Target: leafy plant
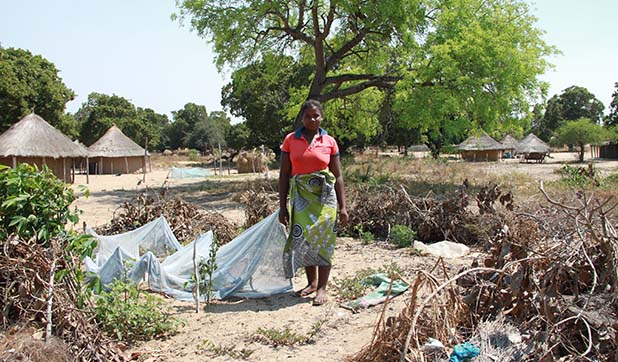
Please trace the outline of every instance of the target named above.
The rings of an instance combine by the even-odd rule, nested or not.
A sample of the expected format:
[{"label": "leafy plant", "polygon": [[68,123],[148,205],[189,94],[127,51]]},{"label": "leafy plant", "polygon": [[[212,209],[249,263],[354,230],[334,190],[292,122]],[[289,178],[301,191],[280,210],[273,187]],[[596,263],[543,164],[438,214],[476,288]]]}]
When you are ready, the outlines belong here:
[{"label": "leafy plant", "polygon": [[212,342],[208,340],[203,340],[197,347],[198,350],[203,350],[207,351],[211,353],[213,357],[227,356],[233,359],[241,359],[246,360],[256,351],[244,348],[236,351],[236,346],[232,345],[225,346],[223,345],[216,345]]},{"label": "leafy plant", "polygon": [[[216,254],[219,246],[214,239],[210,247],[209,256],[208,260],[201,258],[198,264],[198,270],[200,283],[199,288],[200,294],[201,296],[206,295],[206,309],[210,304],[214,293],[213,278],[214,273],[218,268],[216,261]],[[195,283],[196,285],[195,275],[191,275],[190,281],[185,282],[184,287],[192,286],[192,288],[195,298]]]},{"label": "leafy plant", "polygon": [[126,281],[117,280],[110,284],[111,289],[100,294],[96,299],[95,312],[95,317],[101,328],[105,333],[118,339],[130,342],[149,339],[160,336],[174,334],[180,326],[182,322],[167,313],[162,299],[147,293],[141,293],[136,283]]},{"label": "leafy plant", "polygon": [[358,225],[360,226],[355,227],[355,231],[356,231],[363,245],[367,245],[372,243],[375,241],[375,237],[373,233],[369,231],[364,231],[362,225]]},{"label": "leafy plant", "polygon": [[54,176],[46,165],[40,170],[35,166],[23,163],[14,169],[0,165],[0,234],[0,239],[6,239],[8,235],[14,233],[23,238],[35,238],[38,243],[48,246],[50,239],[65,232],[65,225],[69,222],[77,225],[79,212],[76,208],[71,211],[70,206],[76,198],[72,189]]},{"label": "leafy plant", "polygon": [[564,164],[560,170],[561,178],[561,182],[562,182],[570,186],[579,187],[584,187],[592,185],[596,186],[600,186],[600,181],[597,174],[596,170],[591,162],[587,167],[574,167]]},{"label": "leafy plant", "polygon": [[410,247],[418,234],[413,230],[407,226],[403,225],[396,225],[391,229],[390,238],[391,242],[395,244],[400,247]]},{"label": "leafy plant", "polygon": [[286,345],[284,346],[289,346],[314,343],[314,337],[316,336],[327,321],[327,319],[321,319],[313,323],[308,334],[306,335],[298,334],[292,331],[287,327],[282,329],[270,328],[265,329],[260,327],[256,332],[257,336],[253,338],[259,342],[260,342],[275,346]]}]

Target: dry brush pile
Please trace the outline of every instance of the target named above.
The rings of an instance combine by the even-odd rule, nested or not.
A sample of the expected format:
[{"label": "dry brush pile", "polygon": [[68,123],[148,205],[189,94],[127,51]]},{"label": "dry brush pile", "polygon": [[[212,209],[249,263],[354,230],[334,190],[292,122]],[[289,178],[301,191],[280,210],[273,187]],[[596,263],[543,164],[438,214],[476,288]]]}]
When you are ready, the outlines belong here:
[{"label": "dry brush pile", "polygon": [[500,218],[491,213],[498,202],[507,208],[512,207],[512,196],[499,190],[495,184],[489,184],[483,187],[475,197],[479,213],[469,211],[470,198],[467,180],[461,185],[453,194],[441,196],[430,194],[424,197],[414,197],[410,196],[403,185],[394,186],[388,185],[371,186],[367,185],[354,185],[348,188],[350,222],[346,230],[353,235],[359,229],[373,233],[374,235],[387,238],[392,227],[396,225],[403,225],[408,226],[417,231],[418,239],[425,242],[431,242],[447,240],[469,244],[487,241],[500,230]]},{"label": "dry brush pile", "polygon": [[[2,243],[0,257],[0,295],[2,299],[2,312],[0,322],[5,335],[0,341],[0,352],[0,360],[95,361],[113,361],[122,360],[122,352],[116,348],[113,342],[102,334],[94,322],[94,316],[83,306],[89,301],[84,299],[72,269],[73,265],[79,265],[80,261],[63,248],[58,247],[46,248],[32,240],[28,241],[12,237]],[[62,279],[49,277],[59,271],[68,271]],[[55,239],[51,245],[57,245],[61,242]],[[46,341],[42,342],[38,336],[44,336]]]},{"label": "dry brush pile", "polygon": [[202,209],[177,197],[170,196],[166,187],[158,191],[149,189],[121,205],[114,213],[112,220],[107,224],[96,229],[98,233],[104,235],[116,234],[133,230],[152,221],[161,216],[165,216],[174,234],[181,243],[186,243],[191,241],[201,234],[212,229],[219,245],[224,245],[234,238],[238,231],[238,226],[217,212]]},{"label": "dry brush pile", "polygon": [[[500,230],[486,243],[489,253],[485,259],[454,276],[448,276],[443,268],[437,268],[441,273],[418,271],[407,306],[398,316],[379,320],[372,343],[349,360],[355,361],[430,361],[437,357],[424,352],[422,347],[429,337],[438,339],[448,346],[474,339],[482,350],[477,361],[571,361],[580,360],[615,361],[618,357],[618,292],[616,288],[618,277],[618,235],[608,215],[618,204],[613,197],[599,198],[579,191],[569,200],[556,201],[541,188],[546,201],[542,206],[517,207],[512,211],[498,213],[494,210],[485,210],[485,215],[495,215],[502,221]],[[508,354],[499,355],[495,345],[496,338],[490,338],[481,328],[487,328],[487,322],[503,318],[519,330],[519,337],[503,345],[502,351],[509,350]],[[491,349],[493,354],[483,353]]]}]

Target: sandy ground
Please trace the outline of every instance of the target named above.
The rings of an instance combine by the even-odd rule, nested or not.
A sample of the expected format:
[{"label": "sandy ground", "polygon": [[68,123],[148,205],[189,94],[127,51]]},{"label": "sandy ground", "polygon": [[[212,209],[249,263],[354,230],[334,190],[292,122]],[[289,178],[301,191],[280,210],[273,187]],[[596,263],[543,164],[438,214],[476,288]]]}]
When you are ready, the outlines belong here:
[{"label": "sandy ground", "polygon": [[[263,299],[220,301],[210,306],[209,311],[195,314],[193,304],[167,299],[172,312],[186,322],[178,334],[163,340],[155,340],[134,345],[125,353],[139,352],[141,361],[190,361],[203,360],[226,361],[241,360],[231,352],[218,355],[207,347],[209,343],[222,349],[237,351],[245,349],[251,352],[246,361],[340,361],[357,352],[370,341],[376,321],[382,311],[382,307],[374,307],[356,314],[340,307],[334,297],[325,306],[313,307],[310,298],[300,298],[285,294]],[[101,225],[109,221],[120,204],[147,187],[160,187],[166,180],[168,169],[154,169],[152,173],[147,173],[145,182],[140,182],[143,175],[114,175],[91,176],[89,186],[91,197],[79,197],[75,204],[84,211],[81,219],[91,225]],[[406,249],[395,250],[379,245],[362,245],[360,241],[349,238],[339,238],[331,278],[343,278],[365,268],[378,268],[395,262],[404,269],[406,275],[412,275],[415,269],[426,269],[435,263],[435,258],[414,256]],[[240,223],[244,216],[241,205],[231,200],[230,195],[211,193],[201,180],[167,180],[170,190],[200,207],[217,210],[229,218]],[[469,165],[495,174],[524,173],[536,180],[548,180],[560,177],[554,172],[565,162],[576,161],[574,153],[555,154],[543,164],[523,164],[516,160],[509,160],[493,163],[477,163]],[[326,321],[311,344],[292,347],[273,347],[254,341],[258,329],[280,329],[287,328],[298,334],[307,335],[315,323]],[[409,295],[405,294],[393,300],[386,310],[386,315],[397,315],[404,306]],[[618,161],[598,161],[595,166],[603,172],[615,172],[618,168]],[[450,261],[451,273],[472,261],[477,254],[473,253],[468,257]],[[261,177],[263,175],[232,175],[228,176],[212,176],[212,180],[228,180],[235,181]],[[295,289],[304,286],[304,276],[298,276],[294,279]],[[77,176],[76,185],[85,184],[85,176]]]}]

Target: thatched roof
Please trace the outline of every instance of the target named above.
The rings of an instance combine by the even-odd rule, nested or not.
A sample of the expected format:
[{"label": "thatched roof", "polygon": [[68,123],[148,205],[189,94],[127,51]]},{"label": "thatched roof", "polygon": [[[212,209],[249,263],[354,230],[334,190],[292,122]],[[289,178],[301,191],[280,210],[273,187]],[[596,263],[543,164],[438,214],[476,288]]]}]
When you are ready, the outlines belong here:
[{"label": "thatched roof", "polygon": [[72,142],[77,145],[79,147],[85,152],[88,154],[89,152],[87,147],[82,143],[78,140],[77,139]]},{"label": "thatched roof", "polygon": [[521,141],[516,149],[516,153],[550,153],[550,146],[541,140],[536,136],[531,133]]},{"label": "thatched roof", "polygon": [[464,151],[477,151],[498,150],[502,150],[506,148],[503,145],[495,140],[484,132],[481,136],[471,136],[463,142],[457,146],[458,149]]},{"label": "thatched roof", "polygon": [[121,157],[144,156],[145,150],[124,134],[117,126],[113,125],[102,137],[88,148],[88,151],[91,157]]},{"label": "thatched roof", "polygon": [[26,116],[0,135],[0,157],[41,157],[58,158],[85,157],[88,153],[76,145],[64,134],[52,126],[39,116],[33,113]]},{"label": "thatched roof", "polygon": [[515,149],[519,145],[519,141],[516,140],[516,139],[509,135],[507,135],[501,142],[503,146],[507,149]]}]

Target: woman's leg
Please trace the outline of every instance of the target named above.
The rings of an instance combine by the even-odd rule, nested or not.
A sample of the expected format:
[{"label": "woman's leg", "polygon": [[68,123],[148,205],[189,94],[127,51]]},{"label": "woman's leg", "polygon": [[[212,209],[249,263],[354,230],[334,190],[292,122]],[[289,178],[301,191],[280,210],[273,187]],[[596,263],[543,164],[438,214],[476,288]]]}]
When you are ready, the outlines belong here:
[{"label": "woman's leg", "polygon": [[313,303],[315,305],[322,305],[328,301],[328,294],[326,289],[328,282],[331,266],[320,266],[316,269],[318,269],[318,274],[317,291],[316,296]]},{"label": "woman's leg", "polygon": [[297,295],[303,297],[307,296],[311,294],[317,290],[319,282],[318,277],[318,268],[315,266],[306,266],[305,270],[307,278],[307,286],[300,290],[296,292]]}]

